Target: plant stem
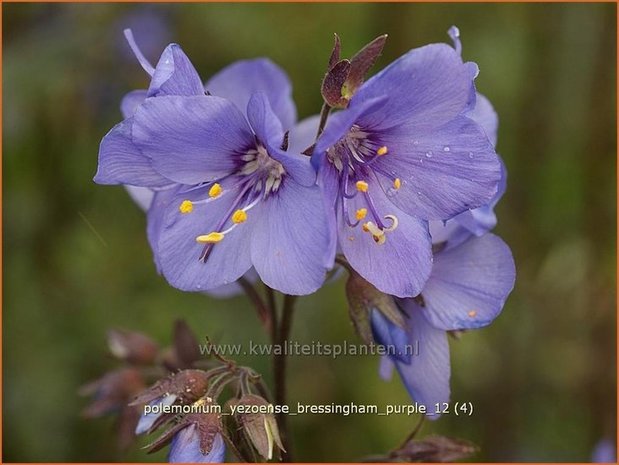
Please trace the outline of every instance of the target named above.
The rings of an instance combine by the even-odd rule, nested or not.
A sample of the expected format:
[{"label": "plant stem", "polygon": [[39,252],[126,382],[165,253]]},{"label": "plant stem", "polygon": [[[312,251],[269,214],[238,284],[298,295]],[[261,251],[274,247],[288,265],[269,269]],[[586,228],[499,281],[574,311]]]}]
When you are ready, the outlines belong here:
[{"label": "plant stem", "polygon": [[[278,327],[276,342],[280,347],[278,353],[273,355],[273,365],[275,392],[275,404],[283,406],[286,402],[286,379],[287,357],[284,348],[289,336],[292,324],[296,296],[285,295],[284,300],[281,318]],[[280,414],[277,419],[280,429],[280,434],[286,451],[282,453],[282,461],[287,462],[292,461],[291,448],[289,438],[289,434],[286,414]]]},{"label": "plant stem", "polygon": [[275,344],[277,340],[277,308],[275,296],[275,291],[271,288],[265,284],[264,287],[266,292],[267,298],[267,306],[271,323],[271,329],[269,333],[270,338],[272,343]]},{"label": "plant stem", "polygon": [[274,333],[274,329],[276,325],[273,316],[274,311],[270,304],[267,306],[262,298],[251,283],[247,279],[242,277],[238,281],[238,282],[254,306],[257,311],[259,319],[267,331],[268,334],[272,336]]},{"label": "plant stem", "polygon": [[410,441],[415,438],[418,433],[419,433],[425,421],[425,415],[422,414],[422,416],[413,430],[406,438],[401,444],[399,448],[404,448],[407,444]]},{"label": "plant stem", "polygon": [[331,107],[325,102],[321,108],[320,119],[319,125],[316,137],[316,141],[322,133],[324,129],[329,115],[331,110]]}]

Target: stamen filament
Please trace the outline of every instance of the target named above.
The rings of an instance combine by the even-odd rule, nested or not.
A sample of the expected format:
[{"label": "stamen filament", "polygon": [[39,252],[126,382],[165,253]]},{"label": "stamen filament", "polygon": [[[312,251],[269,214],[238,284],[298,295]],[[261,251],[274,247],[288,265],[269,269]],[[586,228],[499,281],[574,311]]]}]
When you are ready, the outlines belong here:
[{"label": "stamen filament", "polygon": [[379,215],[377,210],[372,200],[370,195],[368,193],[364,193],[364,196],[370,212],[372,216],[376,222],[377,226],[381,229],[385,229],[385,227],[381,220],[381,216]]}]

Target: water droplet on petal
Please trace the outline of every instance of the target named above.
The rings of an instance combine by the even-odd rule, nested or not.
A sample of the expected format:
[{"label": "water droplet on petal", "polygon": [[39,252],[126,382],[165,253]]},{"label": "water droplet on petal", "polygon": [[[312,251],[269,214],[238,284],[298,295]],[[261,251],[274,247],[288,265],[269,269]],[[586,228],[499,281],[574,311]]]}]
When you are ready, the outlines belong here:
[{"label": "water droplet on petal", "polygon": [[414,145],[418,145],[419,141],[418,140],[414,140],[413,143]]},{"label": "water droplet on petal", "polygon": [[432,158],[433,155],[431,151],[428,152],[424,155],[428,158]]},{"label": "water droplet on petal", "polygon": [[473,159],[474,157],[473,153],[471,152],[470,151],[468,155],[470,159]]},{"label": "water droplet on petal", "polygon": [[449,146],[445,146],[443,149],[444,152],[448,152],[450,151],[450,147]]}]

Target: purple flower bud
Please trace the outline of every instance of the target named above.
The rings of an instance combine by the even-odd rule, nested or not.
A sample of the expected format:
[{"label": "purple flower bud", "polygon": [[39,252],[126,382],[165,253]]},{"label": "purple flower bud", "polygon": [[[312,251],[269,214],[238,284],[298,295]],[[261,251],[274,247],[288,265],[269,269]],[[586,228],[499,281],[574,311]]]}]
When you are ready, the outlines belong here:
[{"label": "purple flower bud", "polygon": [[119,411],[126,406],[130,399],[143,389],[145,384],[142,375],[139,370],[130,367],[120,369],[106,373],[103,377],[84,386],[80,390],[80,394],[85,395],[93,395],[95,400],[83,411],[83,415],[88,418],[99,417],[105,414]]},{"label": "purple flower bud", "polygon": [[201,370],[183,370],[158,381],[153,385],[138,395],[131,403],[131,405],[149,404],[153,401],[162,399],[170,395],[175,395],[178,402],[184,404],[188,404],[197,400],[206,394],[208,383],[208,377],[207,373]]},{"label": "purple flower bud", "polygon": [[152,339],[142,333],[123,330],[112,329],[108,333],[108,346],[111,353],[116,357],[127,362],[137,364],[150,364],[155,361],[159,347]]}]

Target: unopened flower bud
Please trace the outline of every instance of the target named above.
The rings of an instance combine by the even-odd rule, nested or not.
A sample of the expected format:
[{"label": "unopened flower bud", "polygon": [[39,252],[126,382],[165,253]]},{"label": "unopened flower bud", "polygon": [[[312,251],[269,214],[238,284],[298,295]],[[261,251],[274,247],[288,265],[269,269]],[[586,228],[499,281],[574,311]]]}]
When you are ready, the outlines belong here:
[{"label": "unopened flower bud", "polygon": [[208,377],[207,373],[201,370],[183,370],[158,381],[152,386],[138,395],[133,401],[131,405],[147,404],[153,401],[172,394],[177,396],[178,402],[184,404],[188,404],[193,402],[205,395],[208,387]]},{"label": "unopened flower bud", "polygon": [[349,306],[349,314],[352,322],[358,334],[364,342],[368,344],[376,342],[373,336],[370,318],[372,311],[379,311],[390,321],[401,328],[405,326],[404,318],[393,297],[383,293],[353,270],[349,270],[349,277],[346,284],[346,293]]},{"label": "unopened flower bud", "polygon": [[154,362],[157,356],[158,350],[158,345],[151,339],[142,333],[116,329],[109,331],[107,341],[110,352],[117,358],[136,364],[150,364]]},{"label": "unopened flower bud", "polygon": [[216,404],[209,398],[197,400],[198,404],[207,404],[204,409],[210,413],[191,413],[184,416],[180,422],[161,435],[156,441],[149,445],[149,452],[156,452],[171,441],[171,446],[168,459],[172,463],[206,463],[223,462],[225,454],[225,446],[220,414],[214,413]]},{"label": "unopened flower bud", "polygon": [[383,35],[378,37],[364,47],[350,60],[344,59],[340,59],[340,52],[341,46],[339,37],[335,34],[335,42],[329,60],[328,70],[324,77],[321,89],[321,93],[325,102],[332,108],[346,108],[354,94],[362,84],[367,73],[374,64],[380,55],[386,42],[387,35]]},{"label": "unopened flower bud", "polygon": [[123,368],[110,372],[106,373],[103,377],[84,386],[80,390],[80,395],[92,395],[94,398],[92,403],[82,412],[84,416],[89,418],[98,417],[111,412],[116,411],[125,406],[129,400],[144,388],[144,380],[139,370],[132,368]]},{"label": "unopened flower bud", "polygon": [[281,451],[285,450],[282,444],[276,420],[273,413],[269,413],[270,404],[264,398],[251,394],[247,394],[237,401],[237,406],[242,406],[246,412],[236,414],[237,419],[249,441],[263,458],[270,460],[273,458],[274,450],[276,445]]}]

